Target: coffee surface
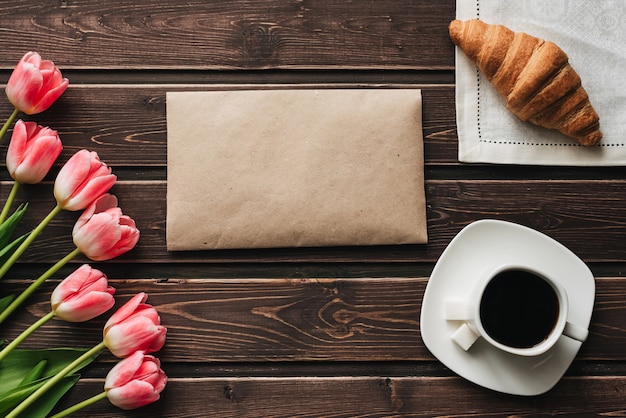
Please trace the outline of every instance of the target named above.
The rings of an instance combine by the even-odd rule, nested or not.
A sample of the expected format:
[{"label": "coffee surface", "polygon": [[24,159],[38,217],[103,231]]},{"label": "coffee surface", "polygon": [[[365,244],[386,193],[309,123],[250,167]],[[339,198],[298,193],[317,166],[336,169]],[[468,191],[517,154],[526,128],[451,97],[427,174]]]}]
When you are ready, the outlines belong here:
[{"label": "coffee surface", "polygon": [[480,316],[483,327],[488,334],[496,341],[515,348],[529,348],[535,346],[545,340],[550,334],[556,323],[559,312],[559,306],[557,294],[551,285],[542,278],[530,272],[512,269],[503,271],[494,276],[485,289],[480,304]]}]

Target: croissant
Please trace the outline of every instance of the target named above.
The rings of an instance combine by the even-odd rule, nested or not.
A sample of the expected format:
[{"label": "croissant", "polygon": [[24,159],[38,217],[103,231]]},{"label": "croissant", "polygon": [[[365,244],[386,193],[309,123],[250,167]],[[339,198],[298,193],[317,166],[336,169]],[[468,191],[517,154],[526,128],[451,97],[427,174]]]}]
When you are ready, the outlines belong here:
[{"label": "croissant", "polygon": [[449,33],[452,40],[476,65],[505,100],[507,108],[522,120],[550,129],[555,129],[587,146],[596,145],[602,137],[599,127],[599,116],[590,103],[588,95],[582,86],[580,77],[570,65],[566,53],[552,42],[537,38],[522,32],[514,32],[503,25],[492,25],[476,19],[467,21],[453,20],[449,27]]}]

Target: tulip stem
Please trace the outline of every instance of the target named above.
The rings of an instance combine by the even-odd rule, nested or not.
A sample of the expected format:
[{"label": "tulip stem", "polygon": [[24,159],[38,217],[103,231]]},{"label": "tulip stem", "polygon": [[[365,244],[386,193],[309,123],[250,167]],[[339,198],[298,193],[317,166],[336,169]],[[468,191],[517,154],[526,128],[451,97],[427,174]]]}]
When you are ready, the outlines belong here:
[{"label": "tulip stem", "polygon": [[50,268],[44,273],[28,287],[0,313],[0,325],[4,322],[11,313],[15,310],[42,284],[68,262],[80,253],[80,249],[76,248]]},{"label": "tulip stem", "polygon": [[59,382],[66,376],[71,373],[83,363],[92,357],[97,355],[106,347],[103,341],[87,351],[51,378],[23,401],[8,414],[4,418],[14,418],[18,416],[23,412],[37,400],[47,391]]},{"label": "tulip stem", "polygon": [[48,418],[62,418],[70,415],[107,397],[106,391],[94,396],[74,405],[74,406],[68,408]]},{"label": "tulip stem", "polygon": [[8,196],[2,211],[0,214],[0,224],[4,223],[4,222],[7,218],[9,212],[18,190],[21,182],[15,181],[10,192],[9,196]]},{"label": "tulip stem", "polygon": [[5,123],[0,131],[0,138],[1,140],[8,130],[10,126],[19,113],[19,110],[15,107],[13,111]]},{"label": "tulip stem", "polygon": [[0,279],[4,277],[7,272],[32,243],[35,239],[43,230],[47,225],[62,209],[58,204],[57,204],[53,210],[41,221],[39,225],[35,228],[15,251],[0,268]]},{"label": "tulip stem", "polygon": [[35,331],[44,324],[55,316],[55,312],[53,310],[38,320],[25,330],[17,337],[0,351],[0,362],[15,348],[23,341]]}]

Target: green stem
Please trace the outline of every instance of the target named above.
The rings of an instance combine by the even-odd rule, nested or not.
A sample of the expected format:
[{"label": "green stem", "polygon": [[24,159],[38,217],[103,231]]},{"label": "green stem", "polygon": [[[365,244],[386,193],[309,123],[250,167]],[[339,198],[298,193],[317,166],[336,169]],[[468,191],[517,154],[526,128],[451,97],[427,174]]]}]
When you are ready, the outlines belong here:
[{"label": "green stem", "polygon": [[55,207],[40,223],[28,236],[24,241],[9,258],[0,268],[0,279],[4,277],[4,276],[17,260],[26,250],[35,239],[43,230],[52,219],[62,210],[58,203]]},{"label": "green stem", "polygon": [[19,113],[19,110],[15,107],[13,111],[3,126],[0,130],[0,138],[1,140],[8,130],[10,126]]},{"label": "green stem", "polygon": [[48,418],[62,418],[68,416],[73,413],[78,411],[99,401],[106,398],[108,393],[103,392],[83,401],[74,405],[74,406],[68,408]]},{"label": "green stem", "polygon": [[25,399],[4,418],[14,418],[23,412],[37,400],[46,392],[74,370],[75,369],[91,357],[96,355],[105,348],[104,340],[79,357],[51,378],[38,389]]},{"label": "green stem", "polygon": [[0,224],[4,223],[7,217],[18,190],[20,185],[19,181],[14,181],[12,188],[3,208],[2,212],[0,214]]},{"label": "green stem", "polygon": [[0,362],[15,348],[23,341],[35,331],[44,324],[55,316],[55,312],[52,311],[47,314],[38,320],[25,330],[17,337],[10,343],[0,351]]},{"label": "green stem", "polygon": [[4,322],[11,313],[15,310],[42,284],[68,262],[80,253],[80,249],[76,248],[44,273],[27,288],[15,299],[11,303],[5,310],[0,313],[0,325]]}]

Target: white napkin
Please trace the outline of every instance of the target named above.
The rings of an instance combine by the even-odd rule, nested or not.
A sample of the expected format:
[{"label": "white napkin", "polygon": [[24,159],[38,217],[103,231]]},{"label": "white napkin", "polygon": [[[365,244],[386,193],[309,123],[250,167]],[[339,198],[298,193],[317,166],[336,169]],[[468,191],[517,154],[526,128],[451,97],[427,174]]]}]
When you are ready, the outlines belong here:
[{"label": "white napkin", "polygon": [[489,83],[458,47],[456,54],[456,98],[459,145],[459,161],[464,162],[519,164],[601,166],[606,165],[626,165],[626,75],[626,31],[623,26],[626,19],[626,1],[597,0],[592,2],[559,0],[526,0],[522,1],[496,0],[457,0],[457,18],[461,20],[479,18],[487,23],[504,25],[515,31],[522,32],[555,42],[568,54],[570,63],[580,76],[593,106],[600,116],[600,127],[604,135],[599,145],[591,148],[585,147],[559,133],[521,121],[506,109],[504,102]]}]

